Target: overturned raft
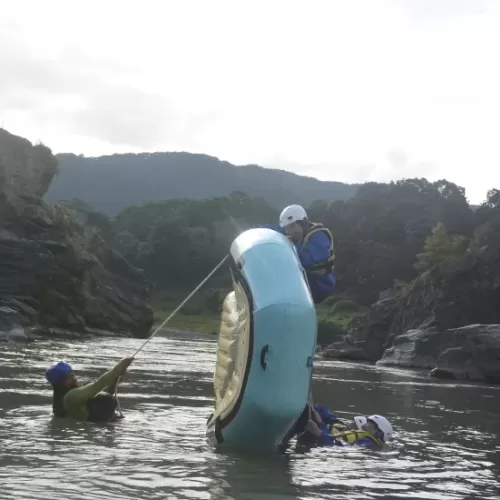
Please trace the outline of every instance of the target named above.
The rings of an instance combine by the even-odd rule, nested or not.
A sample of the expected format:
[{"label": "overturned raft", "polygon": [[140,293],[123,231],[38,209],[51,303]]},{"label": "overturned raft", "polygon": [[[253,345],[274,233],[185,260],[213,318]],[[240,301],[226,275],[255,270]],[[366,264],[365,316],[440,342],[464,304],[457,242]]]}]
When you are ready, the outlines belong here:
[{"label": "overturned raft", "polygon": [[207,424],[207,435],[215,440],[220,447],[256,450],[272,450],[278,445],[305,407],[310,386],[317,331],[316,312],[303,271],[296,253],[286,237],[269,229],[251,229],[241,234],[233,243],[230,250],[233,284],[233,289],[224,300],[214,376],[215,409]]}]

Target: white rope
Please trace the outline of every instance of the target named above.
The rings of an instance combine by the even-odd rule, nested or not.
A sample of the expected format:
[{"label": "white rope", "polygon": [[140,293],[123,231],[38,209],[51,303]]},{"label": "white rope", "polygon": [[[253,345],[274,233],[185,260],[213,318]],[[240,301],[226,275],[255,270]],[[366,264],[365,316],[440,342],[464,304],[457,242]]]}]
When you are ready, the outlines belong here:
[{"label": "white rope", "polygon": [[[202,287],[220,268],[226,261],[230,255],[226,255],[222,260],[206,277],[179,305],[153,332],[139,348],[135,352],[132,357],[133,358],[153,339],[157,332],[164,328],[165,326],[179,311]],[[118,398],[118,388],[121,378],[119,377],[116,384],[115,394],[117,405],[118,412],[122,418],[123,416],[120,404]]]}]

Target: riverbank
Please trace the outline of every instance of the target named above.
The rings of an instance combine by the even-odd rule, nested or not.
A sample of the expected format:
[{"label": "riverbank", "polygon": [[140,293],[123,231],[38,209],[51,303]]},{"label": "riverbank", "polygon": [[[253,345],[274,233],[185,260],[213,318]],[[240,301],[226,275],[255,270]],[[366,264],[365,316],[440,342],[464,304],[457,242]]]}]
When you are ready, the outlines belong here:
[{"label": "riverbank", "polygon": [[[168,323],[165,327],[166,329],[198,333],[209,333],[216,334],[219,330],[220,320],[220,316],[212,313],[196,314],[184,314],[179,311]],[[169,316],[176,306],[170,308],[166,307],[161,309],[154,309],[154,328],[156,328]]]},{"label": "riverbank", "polygon": [[333,304],[324,304],[317,306],[318,326],[318,338],[317,342],[320,347],[325,347],[335,342],[341,341],[349,333],[349,326],[354,319],[364,314],[366,309],[349,300],[339,300]]},{"label": "riverbank", "polygon": [[[348,301],[339,301],[335,306],[321,305],[317,307],[318,325],[318,344],[325,346],[331,343],[342,339],[348,332],[348,326],[353,319],[363,314],[366,310]],[[220,306],[216,312],[212,304],[207,304],[202,294],[199,298],[194,298],[183,307],[166,325],[167,329],[190,332],[208,333],[217,334],[220,326]],[[154,328],[158,327],[179,305],[185,298],[189,292],[184,295],[177,292],[154,297],[150,303],[154,313]]]},{"label": "riverbank", "polygon": [[[165,327],[166,329],[198,333],[210,333],[215,334],[219,331],[220,321],[220,307],[216,311],[207,300],[206,293],[200,292],[200,295],[194,297],[184,305],[168,323]],[[151,299],[150,304],[154,313],[154,324],[153,328],[157,328],[182,302],[190,292],[188,291],[184,293],[179,291],[163,293],[155,296]]]}]

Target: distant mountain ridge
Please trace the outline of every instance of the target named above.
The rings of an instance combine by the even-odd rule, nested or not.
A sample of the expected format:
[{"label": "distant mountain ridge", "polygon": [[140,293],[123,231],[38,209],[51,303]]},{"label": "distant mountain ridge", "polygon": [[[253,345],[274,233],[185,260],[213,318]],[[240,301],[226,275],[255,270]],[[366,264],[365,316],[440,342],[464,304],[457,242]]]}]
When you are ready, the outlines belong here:
[{"label": "distant mountain ridge", "polygon": [[229,195],[232,191],[242,191],[251,196],[262,197],[278,209],[290,203],[309,204],[316,200],[341,200],[351,198],[356,192],[358,185],[339,182],[325,181],[299,175],[282,170],[265,168],[257,165],[237,166],[207,155],[175,152],[160,153],[120,154],[97,157],[88,157],[66,153],[57,155],[60,166],[60,172],[52,183],[45,197],[48,202],[78,198],[86,202],[96,210],[109,215],[114,215],[127,206],[139,204],[150,201],[174,198],[191,198],[198,199]]}]

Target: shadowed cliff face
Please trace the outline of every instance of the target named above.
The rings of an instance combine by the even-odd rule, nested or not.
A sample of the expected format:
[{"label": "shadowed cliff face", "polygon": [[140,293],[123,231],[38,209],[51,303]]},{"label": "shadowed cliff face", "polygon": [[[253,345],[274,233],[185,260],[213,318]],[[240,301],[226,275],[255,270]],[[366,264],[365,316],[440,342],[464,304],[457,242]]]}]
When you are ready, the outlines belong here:
[{"label": "shadowed cliff face", "polygon": [[77,332],[105,331],[123,335],[146,336],[153,322],[152,311],[147,304],[148,292],[142,272],[134,268],[118,254],[110,248],[95,229],[81,225],[75,212],[62,205],[48,206],[42,199],[57,171],[57,161],[46,146],[32,146],[30,142],[0,129],[0,330],[6,335],[22,337],[33,330],[49,332],[58,329]]}]

